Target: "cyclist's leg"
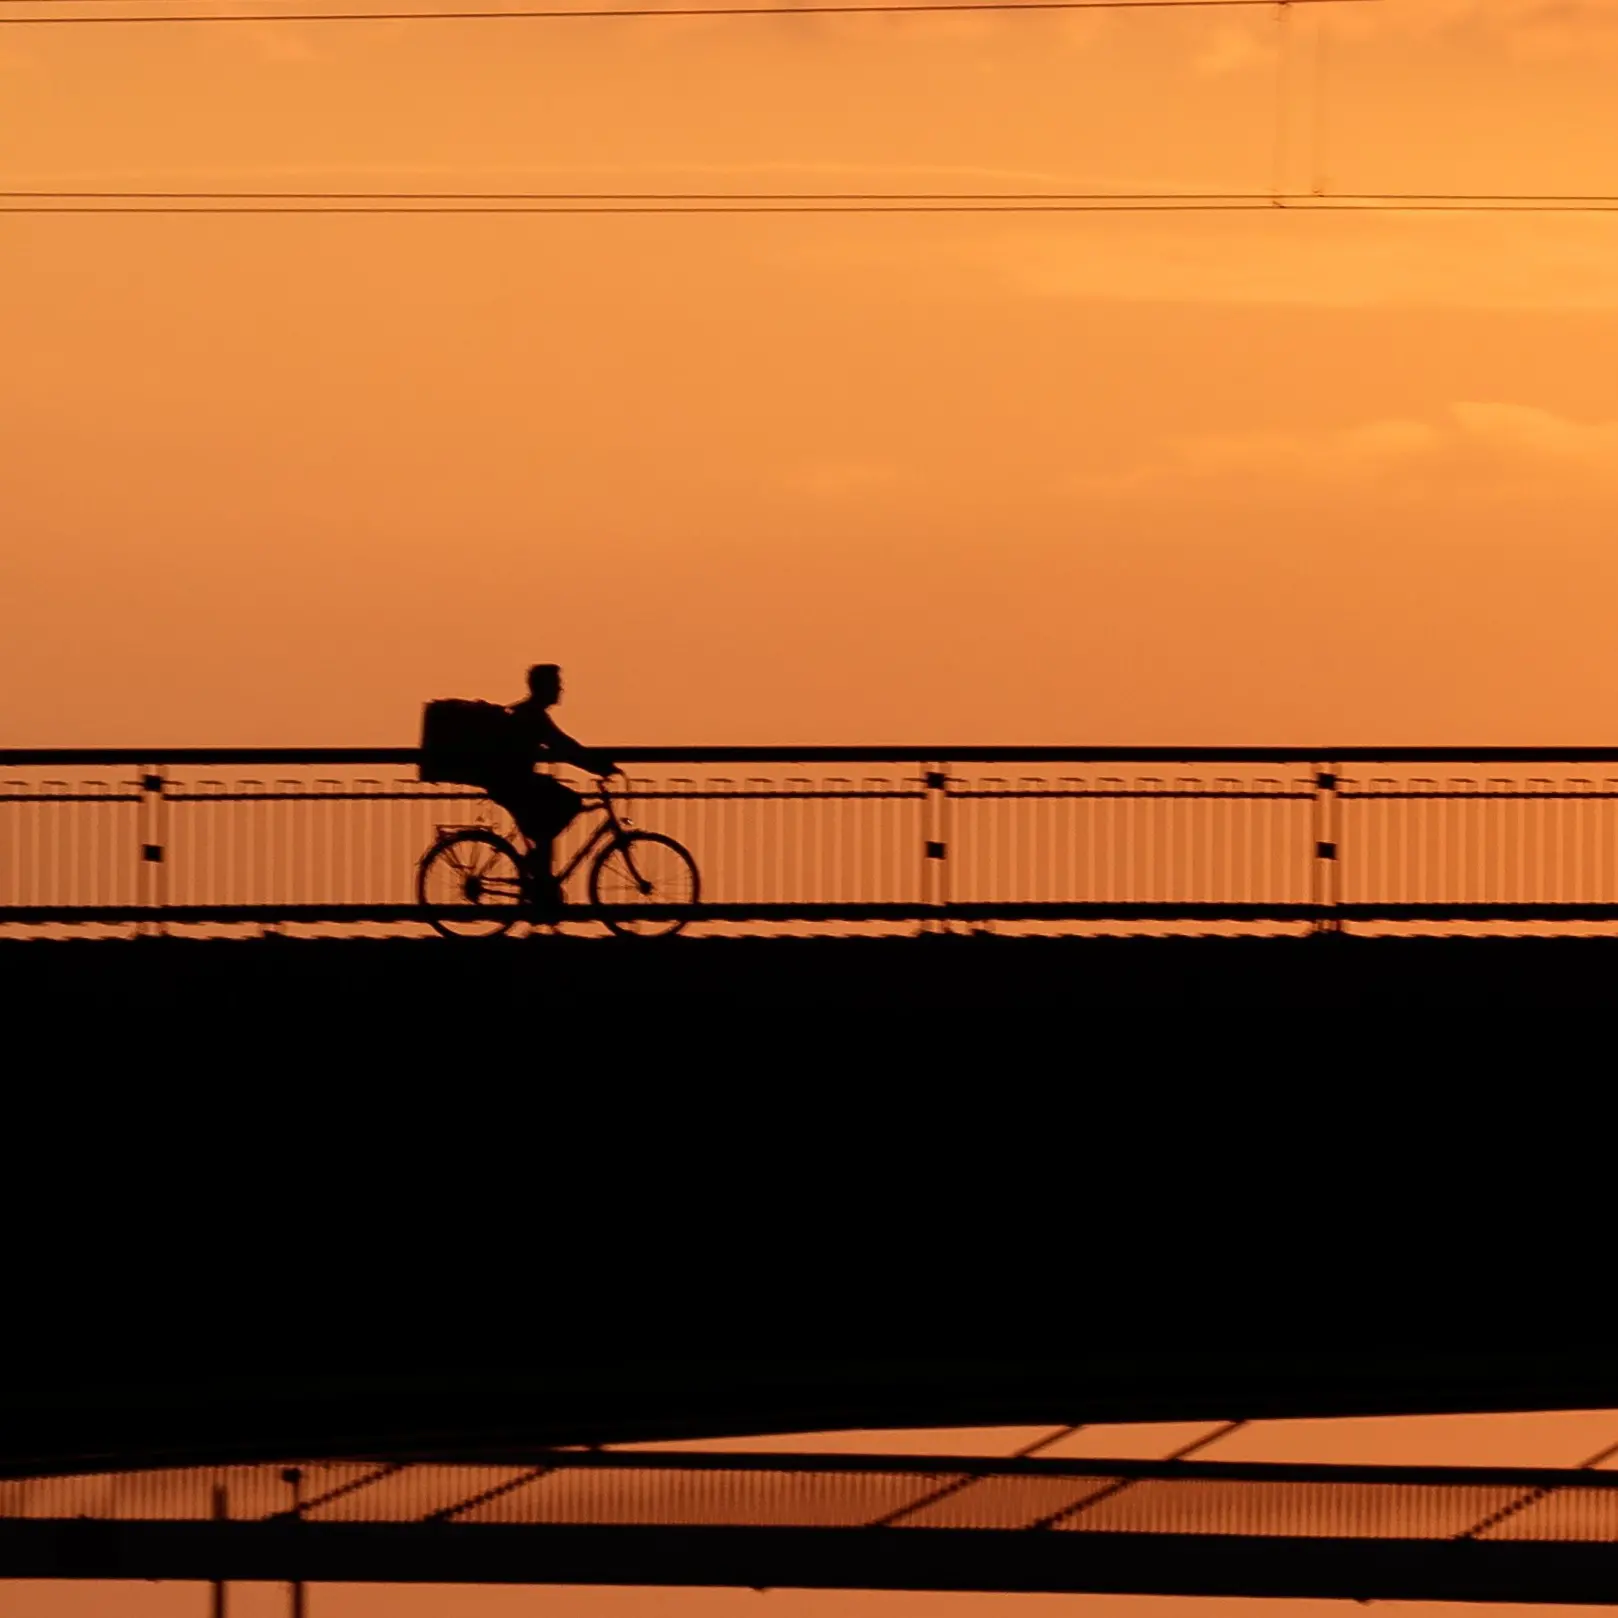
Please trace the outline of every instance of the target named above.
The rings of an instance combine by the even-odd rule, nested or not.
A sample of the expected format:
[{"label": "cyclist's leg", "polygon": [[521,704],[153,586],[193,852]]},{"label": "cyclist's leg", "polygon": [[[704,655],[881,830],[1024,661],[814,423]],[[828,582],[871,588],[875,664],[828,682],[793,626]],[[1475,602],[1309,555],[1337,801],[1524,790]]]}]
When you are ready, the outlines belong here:
[{"label": "cyclist's leg", "polygon": [[535,775],[525,796],[526,832],[535,847],[536,882],[540,884],[549,904],[559,907],[565,902],[560,883],[555,875],[554,852],[555,841],[578,814],[583,801],[576,792],[547,775]]},{"label": "cyclist's leg", "polygon": [[534,817],[526,781],[520,776],[507,773],[489,776],[479,783],[491,801],[507,812],[516,824],[522,841],[529,846],[521,852],[525,874],[531,875],[539,864],[535,857],[538,852]]},{"label": "cyclist's leg", "polygon": [[545,912],[559,911],[563,903],[561,887],[554,873],[554,839],[566,821],[558,823],[551,800],[541,783],[552,785],[547,778],[530,774],[513,793],[510,808],[530,846],[528,861],[530,878],[538,907]]},{"label": "cyclist's leg", "polygon": [[529,772],[521,775],[503,775],[484,784],[489,797],[511,814],[529,847],[525,863],[537,906],[547,912],[560,909],[563,903],[562,889],[554,873],[554,843],[557,836],[575,818],[583,802],[579,795],[554,778]]},{"label": "cyclist's leg", "polygon": [[533,780],[532,800],[534,818],[537,826],[542,826],[551,842],[579,815],[584,800],[578,793],[553,777],[545,775],[536,775]]}]

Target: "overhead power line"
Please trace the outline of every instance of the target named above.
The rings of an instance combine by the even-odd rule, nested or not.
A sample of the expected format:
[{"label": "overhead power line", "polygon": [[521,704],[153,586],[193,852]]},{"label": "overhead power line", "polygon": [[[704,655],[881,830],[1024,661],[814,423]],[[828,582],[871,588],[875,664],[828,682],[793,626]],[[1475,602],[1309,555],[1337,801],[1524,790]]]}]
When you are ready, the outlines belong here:
[{"label": "overhead power line", "polygon": [[[662,7],[469,10],[440,9],[339,11],[98,13],[68,12],[22,15],[0,14],[0,26],[42,26],[278,22],[303,23],[435,21],[608,20],[719,18],[780,18],[801,15],[881,15],[998,12],[1039,12],[1220,9],[1304,5],[1380,4],[1383,0],[873,0],[869,3],[823,3],[813,0],[805,5],[711,5]],[[99,5],[123,3],[127,0],[0,0],[0,6]]]},{"label": "overhead power line", "polygon": [[687,214],[698,215],[790,213],[1002,213],[1209,212],[1618,213],[1618,195],[1522,194],[1345,194],[1031,193],[761,193],[659,192],[655,193],[354,191],[268,192],[0,190],[0,213],[288,214],[484,214]]}]

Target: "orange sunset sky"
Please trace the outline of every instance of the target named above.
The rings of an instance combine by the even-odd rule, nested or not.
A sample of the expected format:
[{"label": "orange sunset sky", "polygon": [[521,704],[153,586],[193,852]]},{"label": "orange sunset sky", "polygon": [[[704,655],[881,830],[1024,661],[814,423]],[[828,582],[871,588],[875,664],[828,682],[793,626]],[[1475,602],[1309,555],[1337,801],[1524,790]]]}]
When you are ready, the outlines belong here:
[{"label": "orange sunset sky", "polygon": [[[568,728],[607,743],[1618,743],[1618,649],[1609,625],[1618,572],[1618,215],[1215,215],[369,218],[0,216],[0,745],[410,744],[427,696],[516,696],[527,662],[564,664]],[[0,27],[0,173],[9,189],[1222,190],[1286,190],[1618,192],[1618,6],[1611,0],[1385,0],[1343,8],[1073,15],[134,27]],[[725,1615],[744,1601],[669,1597],[655,1611]],[[1282,149],[1277,153],[1277,39],[1290,32]],[[523,1608],[571,1615],[554,1593]]]},{"label": "orange sunset sky", "polygon": [[[587,1588],[316,1586],[307,1591],[307,1618],[1361,1618],[1354,1603],[956,1594]],[[1575,1466],[1618,1443],[1618,1412],[1574,1412],[1528,1415],[1252,1423],[1202,1452],[1205,1459],[1361,1463],[1416,1463]],[[9,1618],[207,1618],[208,1587],[190,1583],[86,1583],[0,1582],[0,1610]],[[828,1434],[674,1447],[1006,1454],[1051,1429],[1006,1429],[968,1432]],[[1042,1453],[1055,1457],[1112,1456],[1159,1457],[1216,1429],[1210,1423],[1084,1428]],[[1537,1615],[1600,1618],[1608,1609],[1377,1603],[1376,1609],[1393,1618],[1533,1618]],[[285,1586],[239,1585],[229,1592],[229,1618],[285,1618],[290,1606]]]}]

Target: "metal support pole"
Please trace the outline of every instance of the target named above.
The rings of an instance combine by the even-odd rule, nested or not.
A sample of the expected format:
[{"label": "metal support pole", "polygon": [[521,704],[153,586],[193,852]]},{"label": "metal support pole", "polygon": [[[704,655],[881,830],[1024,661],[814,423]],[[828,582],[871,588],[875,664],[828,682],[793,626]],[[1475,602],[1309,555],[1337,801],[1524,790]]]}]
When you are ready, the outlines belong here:
[{"label": "metal support pole", "polygon": [[[948,848],[948,767],[940,762],[936,767],[924,767],[922,891],[923,903],[945,912],[949,903]],[[947,917],[941,914],[938,923],[939,930],[946,933],[951,930]],[[922,932],[932,931],[932,924],[925,919],[922,924]]]},{"label": "metal support pole", "polygon": [[[212,1582],[210,1618],[227,1618],[227,1605],[226,1582],[220,1578]],[[225,1522],[228,1518],[228,1507],[226,1491],[223,1487],[216,1487],[213,1491],[213,1519],[217,1522]]]},{"label": "metal support pole", "polygon": [[1338,768],[1335,763],[1316,764],[1314,780],[1313,825],[1315,840],[1313,867],[1312,900],[1315,912],[1313,930],[1318,933],[1337,933],[1341,931],[1341,921],[1331,913],[1340,902],[1340,871],[1339,852],[1340,820]]},{"label": "metal support pole", "polygon": [[[283,1470],[282,1479],[291,1486],[293,1492],[292,1515],[295,1520],[300,1519],[302,1507],[301,1486],[303,1475],[300,1468],[292,1467]],[[305,1584],[299,1579],[289,1582],[290,1618],[306,1618]]]},{"label": "metal support pole", "polygon": [[[142,768],[140,780],[141,796],[139,811],[140,863],[139,902],[159,914],[154,917],[154,931],[162,933],[160,914],[166,899],[166,866],[165,829],[166,813],[165,780],[161,767],[147,766]],[[144,926],[137,924],[137,937],[145,931]]]}]

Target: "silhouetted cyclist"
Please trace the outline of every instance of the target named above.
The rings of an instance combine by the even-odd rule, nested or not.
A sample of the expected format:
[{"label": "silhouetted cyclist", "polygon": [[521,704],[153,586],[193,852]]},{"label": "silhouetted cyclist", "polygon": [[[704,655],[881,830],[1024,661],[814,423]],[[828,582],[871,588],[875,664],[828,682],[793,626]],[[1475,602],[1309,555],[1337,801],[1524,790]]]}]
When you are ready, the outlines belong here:
[{"label": "silhouetted cyclist", "polygon": [[533,844],[531,872],[536,902],[541,909],[559,909],[563,902],[552,859],[554,841],[578,814],[584,801],[579,794],[551,776],[534,772],[533,765],[539,758],[557,759],[604,778],[617,770],[617,765],[603,754],[590,751],[560,729],[547,711],[560,700],[562,688],[560,667],[541,663],[527,670],[528,697],[507,710],[513,721],[510,746],[498,759],[490,760],[484,779],[476,783],[512,815],[525,837]]}]

